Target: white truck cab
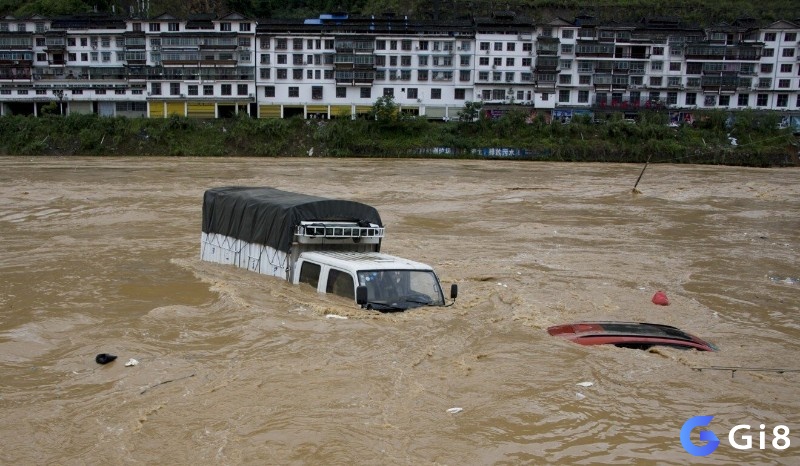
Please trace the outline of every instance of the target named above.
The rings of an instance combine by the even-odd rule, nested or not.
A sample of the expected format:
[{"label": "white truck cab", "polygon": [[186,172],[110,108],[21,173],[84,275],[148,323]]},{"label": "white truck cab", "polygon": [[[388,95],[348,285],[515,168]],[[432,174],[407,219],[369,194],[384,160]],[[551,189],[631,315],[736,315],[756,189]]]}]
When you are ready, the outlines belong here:
[{"label": "white truck cab", "polygon": [[[445,301],[438,277],[430,266],[419,262],[376,252],[325,251],[301,252],[294,272],[293,283],[307,283],[321,293],[330,293],[357,301],[364,308],[382,311],[397,311],[423,306],[444,306]],[[451,288],[450,299],[455,299],[458,288]]]}]

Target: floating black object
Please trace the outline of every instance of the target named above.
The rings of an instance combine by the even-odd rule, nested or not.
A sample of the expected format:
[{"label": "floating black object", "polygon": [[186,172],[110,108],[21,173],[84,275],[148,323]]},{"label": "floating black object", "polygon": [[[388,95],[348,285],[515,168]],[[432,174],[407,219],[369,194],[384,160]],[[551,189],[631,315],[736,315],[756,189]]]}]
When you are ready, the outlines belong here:
[{"label": "floating black object", "polygon": [[96,356],[95,361],[99,364],[107,364],[113,361],[117,358],[117,356],[110,354],[105,353],[101,353]]}]

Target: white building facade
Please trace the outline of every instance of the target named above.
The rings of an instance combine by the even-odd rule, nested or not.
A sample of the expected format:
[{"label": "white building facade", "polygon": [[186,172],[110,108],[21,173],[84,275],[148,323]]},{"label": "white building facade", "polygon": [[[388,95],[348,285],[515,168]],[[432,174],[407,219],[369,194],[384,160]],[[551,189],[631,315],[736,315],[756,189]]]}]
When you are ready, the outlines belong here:
[{"label": "white building facade", "polygon": [[632,115],[647,109],[690,115],[692,111],[713,109],[778,111],[800,119],[800,25],[786,20],[762,26],[745,21],[702,28],[667,19],[605,24],[584,16],[536,23],[507,11],[467,21],[433,21],[394,16],[353,18],[346,15],[325,15],[305,21],[273,20],[259,21],[234,13],[221,17],[202,14],[180,19],[166,14],[146,19],[124,18],[92,13],[56,19],[41,17],[0,19],[0,115],[41,114],[56,107],[59,114],[92,113],[107,116],[165,118],[173,115],[200,118],[218,118],[245,115],[260,118],[354,118],[368,113],[378,97],[391,96],[402,112],[435,120],[455,119],[466,103],[481,101],[487,116],[498,116],[513,108],[563,119],[577,114],[621,112]]}]

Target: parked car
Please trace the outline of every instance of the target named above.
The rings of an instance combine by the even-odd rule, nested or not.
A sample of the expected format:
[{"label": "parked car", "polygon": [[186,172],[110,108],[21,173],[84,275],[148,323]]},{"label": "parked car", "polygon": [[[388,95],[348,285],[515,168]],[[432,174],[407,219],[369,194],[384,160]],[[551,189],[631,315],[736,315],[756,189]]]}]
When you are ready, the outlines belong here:
[{"label": "parked car", "polygon": [[550,335],[567,339],[583,345],[593,345],[610,344],[618,347],[647,350],[653,346],[664,346],[681,349],[695,349],[701,351],[714,351],[719,350],[714,344],[703,340],[698,337],[671,326],[659,324],[633,322],[590,321],[552,326],[547,329]]}]

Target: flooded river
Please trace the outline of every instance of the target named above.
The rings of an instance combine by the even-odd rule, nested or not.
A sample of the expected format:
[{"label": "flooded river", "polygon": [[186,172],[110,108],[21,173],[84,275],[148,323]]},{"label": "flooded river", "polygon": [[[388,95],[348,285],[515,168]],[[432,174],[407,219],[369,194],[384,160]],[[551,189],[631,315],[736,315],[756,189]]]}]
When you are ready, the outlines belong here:
[{"label": "flooded river", "polygon": [[[446,465],[689,462],[798,464],[800,456],[800,374],[800,224],[800,170],[650,164],[634,196],[631,192],[642,165],[455,160],[56,158],[3,157],[0,168],[0,464],[301,464]],[[349,302],[241,269],[199,261],[202,194],[206,188],[228,185],[268,186],[310,194],[357,200],[377,207],[388,231],[381,250],[434,265],[445,287],[457,282],[460,293],[455,305],[386,315],[358,309]],[[547,326],[579,320],[648,321],[674,325],[715,343],[721,351],[710,353],[661,348],[648,351],[582,346],[548,336]],[[686,419],[713,414],[709,427],[722,443],[705,459],[689,455],[678,437]],[[754,448],[740,451],[730,444],[728,432],[741,423],[752,427],[735,435],[752,434]],[[772,429],[779,424],[791,429],[789,449],[774,448]],[[668,294],[670,306],[655,306],[650,300],[658,289]],[[97,353],[112,353],[119,358],[108,366],[94,363]],[[760,431],[766,432],[764,449],[758,448]]]}]

